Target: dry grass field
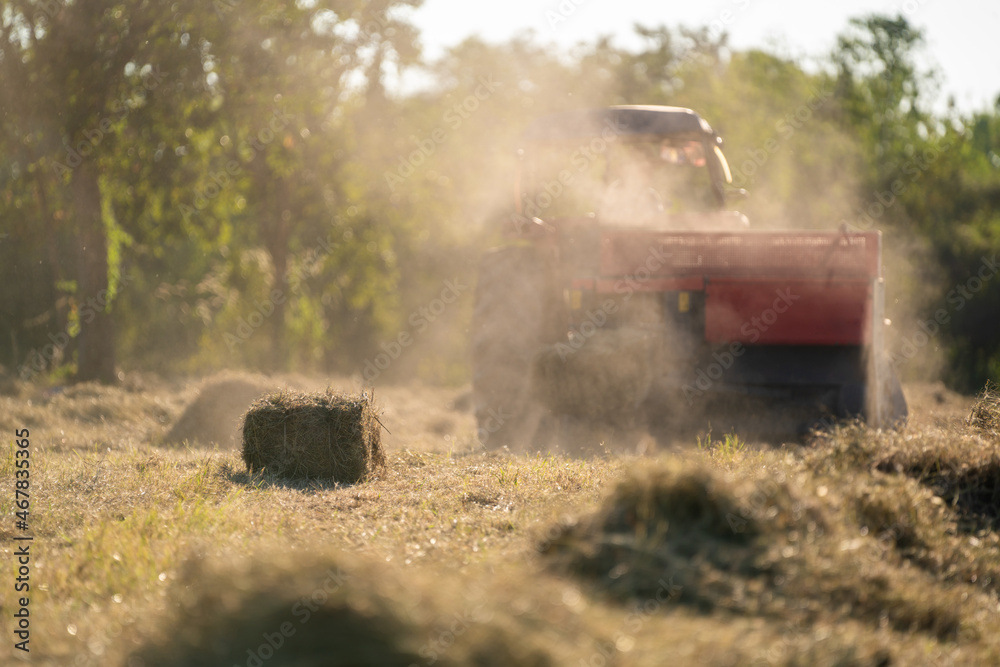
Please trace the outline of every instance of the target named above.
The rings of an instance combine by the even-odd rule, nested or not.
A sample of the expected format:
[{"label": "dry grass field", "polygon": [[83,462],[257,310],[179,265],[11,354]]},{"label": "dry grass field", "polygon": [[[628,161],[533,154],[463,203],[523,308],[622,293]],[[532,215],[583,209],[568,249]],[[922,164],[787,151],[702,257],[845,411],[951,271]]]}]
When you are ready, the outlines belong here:
[{"label": "dry grass field", "polygon": [[[2,664],[147,666],[268,665],[991,665],[1000,664],[1000,541],[996,525],[1000,500],[1000,407],[993,398],[976,403],[932,384],[906,387],[914,418],[902,432],[879,432],[848,424],[799,444],[757,444],[717,433],[660,455],[621,455],[609,441],[606,455],[582,459],[485,451],[476,443],[465,391],[408,385],[378,389],[387,465],[378,477],[356,485],[298,483],[247,473],[239,453],[236,416],[262,388],[284,385],[311,391],[327,385],[307,378],[230,375],[200,383],[133,377],[117,388],[83,385],[53,389],[9,385],[0,399],[0,457]],[[13,614],[19,608],[15,536],[30,534],[30,654],[15,649]],[[30,429],[30,529],[15,529],[16,429]],[[334,388],[358,390],[345,380]]]}]

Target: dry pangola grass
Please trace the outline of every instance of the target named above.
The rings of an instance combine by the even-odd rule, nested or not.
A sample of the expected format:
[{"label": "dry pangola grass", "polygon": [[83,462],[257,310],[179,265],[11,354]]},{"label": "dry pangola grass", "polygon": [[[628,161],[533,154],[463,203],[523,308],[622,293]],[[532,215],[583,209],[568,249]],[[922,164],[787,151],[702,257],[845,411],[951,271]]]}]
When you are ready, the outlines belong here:
[{"label": "dry pangola grass", "polygon": [[989,450],[966,447],[947,452],[924,448],[901,449],[893,452],[877,463],[877,470],[902,473],[917,480],[928,487],[949,505],[953,506],[963,519],[961,526],[968,530],[978,530],[984,526],[995,525],[1000,519],[1000,455],[990,446]]},{"label": "dry pangola grass", "polygon": [[[977,461],[995,448],[997,439],[964,422],[973,402],[932,426],[915,421],[898,433],[842,423],[812,446],[762,450],[714,444],[672,459],[617,457],[585,460],[455,450],[418,418],[407,435],[426,440],[425,451],[387,452],[387,471],[364,486],[313,484],[247,484],[241,454],[136,447],[167,416],[180,413],[193,394],[159,383],[155,394],[131,395],[114,387],[92,398],[56,396],[46,403],[0,398],[10,431],[27,425],[44,458],[32,476],[43,491],[47,510],[33,515],[35,534],[45,541],[45,592],[40,593],[31,658],[35,665],[64,665],[90,655],[89,663],[116,667],[202,665],[258,665],[249,658],[289,621],[296,631],[263,665],[345,664],[523,665],[536,653],[554,664],[661,665],[668,654],[679,664],[838,667],[1000,665],[997,597],[1000,589],[1000,538],[988,525],[972,535],[958,528],[958,507],[913,477],[875,467],[896,450],[937,452],[953,460]],[[552,567],[553,560],[601,552],[608,565],[591,576]],[[395,387],[392,395],[430,412],[448,399],[419,387]],[[329,595],[303,625],[291,608],[321,589]],[[632,467],[631,491],[598,504],[605,488]],[[336,591],[324,591],[330,566],[350,575]],[[474,434],[469,415],[450,413],[464,437],[471,444]],[[0,478],[14,478],[13,446],[0,459]],[[730,538],[725,532],[730,512],[749,529]],[[0,664],[17,664],[12,643],[0,643]],[[668,602],[655,606],[659,578],[666,580]],[[17,604],[12,588],[0,592],[0,608]],[[542,558],[533,547],[547,541],[560,543]],[[632,521],[629,508],[646,507],[647,521]],[[643,539],[637,527],[649,535],[666,522],[663,538]],[[77,438],[56,449],[61,429]],[[576,515],[578,532],[558,534]],[[670,560],[658,559],[657,542],[672,542],[663,551]],[[445,635],[460,618],[461,636]],[[810,530],[818,511],[824,525]],[[715,576],[729,580],[701,588]],[[14,525],[0,528],[9,541]],[[650,597],[633,597],[645,585]]]},{"label": "dry pangola grass", "polygon": [[881,472],[902,474],[914,479],[929,489],[956,512],[959,528],[969,532],[996,527],[1000,522],[1000,452],[997,447],[1000,430],[1000,398],[994,385],[988,383],[981,392],[965,424],[945,430],[925,430],[896,437],[887,436],[886,442],[874,443],[861,432],[844,431],[853,437],[839,438],[839,442],[853,443],[862,465],[866,463]]},{"label": "dry pangola grass", "polygon": [[384,469],[385,459],[380,436],[380,428],[373,395],[366,392],[359,395],[333,392],[328,388],[324,393],[303,393],[284,389],[261,397],[250,406],[243,418],[243,458],[250,472],[264,470],[280,477],[325,479],[345,483],[359,482]]},{"label": "dry pangola grass", "polygon": [[532,382],[534,390],[539,399],[557,413],[597,419],[613,419],[616,415],[629,414],[647,397],[653,378],[653,366],[650,362],[651,340],[644,332],[629,330],[597,330],[576,350],[567,343],[547,346],[538,353],[534,361]]},{"label": "dry pangola grass", "polygon": [[1000,435],[1000,394],[997,386],[991,383],[987,384],[979,395],[968,419],[969,424],[993,435]]},{"label": "dry pangola grass", "polygon": [[747,580],[759,580],[761,588],[773,574],[774,565],[767,556],[766,525],[758,517],[743,511],[733,484],[722,475],[702,465],[668,460],[634,472],[621,481],[599,510],[541,548],[549,556],[557,567],[591,580],[620,599],[662,597],[668,588],[677,603],[687,603],[705,611],[720,607],[749,612],[754,605],[748,594]]},{"label": "dry pangola grass", "polygon": [[894,438],[884,445],[873,457],[874,468],[882,472],[903,474],[916,480],[931,490],[956,512],[960,520],[960,527],[971,532],[986,527],[995,527],[1000,521],[1000,456],[995,438],[984,437],[980,431],[961,434],[925,432],[911,438]]},{"label": "dry pangola grass", "polygon": [[806,455],[806,466],[848,496],[859,525],[907,561],[944,580],[974,582],[994,596],[1000,588],[1000,542],[995,531],[1000,505],[1000,462],[995,445],[969,424],[954,424],[943,428],[896,431],[870,430],[858,424],[843,425],[815,439],[816,447]]},{"label": "dry pangola grass", "polygon": [[[992,607],[985,597],[960,601],[976,588],[940,580],[938,573],[900,566],[885,557],[887,545],[868,530],[862,532],[849,514],[833,511],[833,507],[850,507],[875,479],[852,485],[812,478],[810,470],[797,464],[784,473],[739,480],[693,461],[664,460],[653,463],[623,480],[600,508],[540,546],[553,568],[591,582],[597,589],[621,601],[654,599],[668,607],[679,604],[704,613],[726,612],[781,618],[796,624],[840,623],[849,619],[877,627],[884,624],[896,631],[924,633],[938,640],[954,641],[963,627]],[[823,487],[822,497],[809,491]]]},{"label": "dry pangola grass", "polygon": [[[553,663],[534,639],[520,636],[496,618],[490,623],[473,615],[458,632],[448,635],[448,644],[431,644],[442,636],[439,619],[455,620],[457,611],[440,603],[440,596],[430,597],[415,589],[409,575],[405,580],[384,566],[343,555],[338,558],[300,551],[290,554],[259,552],[249,559],[235,555],[210,559],[194,558],[186,563],[177,586],[170,591],[170,615],[126,664],[147,667],[205,667],[236,664],[275,667],[325,667],[371,665],[390,667],[436,664],[442,667],[521,665],[528,667],[547,667]],[[460,591],[451,591],[456,599],[461,597]]]}]

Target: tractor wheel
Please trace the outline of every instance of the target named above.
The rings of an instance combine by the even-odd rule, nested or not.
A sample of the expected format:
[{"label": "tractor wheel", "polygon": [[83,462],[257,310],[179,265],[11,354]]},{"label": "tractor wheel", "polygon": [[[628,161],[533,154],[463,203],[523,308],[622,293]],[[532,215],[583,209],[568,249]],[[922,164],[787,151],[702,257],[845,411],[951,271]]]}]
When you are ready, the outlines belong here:
[{"label": "tractor wheel", "polygon": [[472,338],[473,400],[480,442],[489,449],[505,447],[522,448],[532,439],[543,412],[531,396],[531,370],[535,354],[553,334],[553,322],[556,312],[549,273],[540,250],[530,246],[512,246],[489,251],[481,260],[475,295]]}]

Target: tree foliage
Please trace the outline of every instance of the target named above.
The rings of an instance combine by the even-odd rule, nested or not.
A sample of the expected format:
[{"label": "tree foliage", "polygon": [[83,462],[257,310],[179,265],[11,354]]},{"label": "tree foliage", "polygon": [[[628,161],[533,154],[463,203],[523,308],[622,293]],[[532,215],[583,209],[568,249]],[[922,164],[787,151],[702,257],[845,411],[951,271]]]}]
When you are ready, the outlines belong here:
[{"label": "tree foliage", "polygon": [[[752,192],[742,208],[758,226],[879,228],[885,231],[899,346],[940,306],[950,317],[928,346],[943,349],[952,382],[966,388],[1000,372],[1000,280],[983,279],[959,309],[948,303],[956,288],[965,288],[1000,241],[1000,110],[934,113],[937,75],[921,67],[924,36],[903,17],[869,16],[851,20],[820,71],[764,50],[731,50],[725,35],[703,28],[635,26],[645,46],[627,51],[603,37],[560,55],[527,33],[500,45],[470,38],[432,62],[421,55],[419,36],[405,18],[420,0],[340,0],[297,2],[98,0],[91,2],[0,2],[0,199],[0,254],[4,275],[0,362],[23,378],[74,372],[78,378],[113,381],[120,369],[187,371],[223,366],[360,372],[370,381],[384,371],[374,360],[393,357],[392,373],[450,382],[464,379],[468,306],[474,262],[512,212],[511,184],[519,131],[537,115],[576,107],[637,103],[695,108],[723,134],[737,185]],[[455,304],[439,313],[431,307],[452,290]]]}]

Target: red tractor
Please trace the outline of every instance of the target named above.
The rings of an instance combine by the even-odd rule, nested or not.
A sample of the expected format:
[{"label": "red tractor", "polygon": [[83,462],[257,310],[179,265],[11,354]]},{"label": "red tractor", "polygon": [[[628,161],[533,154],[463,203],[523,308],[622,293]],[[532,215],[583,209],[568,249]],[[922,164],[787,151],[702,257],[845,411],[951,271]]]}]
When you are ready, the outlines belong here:
[{"label": "red tractor", "polygon": [[872,425],[890,426],[905,420],[907,412],[901,389],[884,352],[883,282],[880,232],[751,230],[746,217],[729,206],[747,193],[734,187],[719,135],[691,109],[657,106],[621,106],[562,113],[538,119],[524,133],[515,188],[516,212],[506,224],[507,245],[488,252],[481,261],[476,291],[473,331],[474,405],[481,441],[488,446],[525,446],[541,423],[565,416],[614,424],[630,423],[640,415],[654,423],[678,423],[693,414],[712,416],[720,406],[738,406],[757,415],[793,414],[801,427],[813,427],[818,420],[861,417]]}]

